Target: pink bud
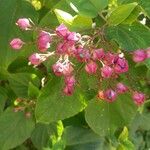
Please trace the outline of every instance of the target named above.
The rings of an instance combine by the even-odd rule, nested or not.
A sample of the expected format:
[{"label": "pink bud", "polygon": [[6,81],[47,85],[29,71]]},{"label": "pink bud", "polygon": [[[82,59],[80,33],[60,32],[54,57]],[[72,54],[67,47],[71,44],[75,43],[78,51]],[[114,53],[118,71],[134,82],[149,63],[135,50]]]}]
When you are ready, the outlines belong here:
[{"label": "pink bud", "polygon": [[111,89],[109,89],[104,92],[104,97],[106,101],[111,102],[115,101],[117,97],[117,93],[113,90]]},{"label": "pink bud", "polygon": [[113,64],[116,57],[116,55],[115,55],[110,52],[106,53],[104,58],[103,59],[104,64],[108,65],[112,65]]},{"label": "pink bud", "polygon": [[96,63],[92,61],[90,63],[86,64],[85,69],[88,74],[95,74],[97,70],[98,67]]},{"label": "pink bud", "polygon": [[39,65],[41,62],[41,58],[39,54],[37,53],[32,54],[29,58],[29,62],[30,60],[31,64],[35,65]]},{"label": "pink bud", "polygon": [[89,61],[91,56],[89,50],[83,49],[83,47],[78,47],[75,52],[76,53],[74,53],[76,57],[78,60],[78,61],[82,62],[86,62]]},{"label": "pink bud", "polygon": [[93,59],[96,60],[101,60],[104,56],[105,54],[103,49],[101,48],[102,49],[98,49],[94,50],[93,55]]},{"label": "pink bud", "polygon": [[145,99],[145,95],[142,93],[135,91],[132,96],[133,101],[134,99],[135,104],[140,105],[144,103]]},{"label": "pink bud", "polygon": [[64,76],[70,76],[72,73],[74,69],[73,69],[72,65],[68,62],[69,63],[64,64],[63,73]]},{"label": "pink bud", "polygon": [[104,78],[110,78],[111,77],[113,73],[113,69],[112,68],[108,66],[105,66],[101,68],[101,76]]},{"label": "pink bud", "polygon": [[116,85],[116,89],[117,93],[121,93],[119,94],[124,93],[128,91],[127,85],[126,87],[123,83],[119,83]]},{"label": "pink bud", "polygon": [[148,58],[150,58],[150,49],[149,47],[146,51],[147,57]]},{"label": "pink bud", "polygon": [[74,76],[69,76],[65,77],[65,82],[66,86],[67,86],[71,87],[75,85],[76,80],[75,80]]},{"label": "pink bud", "polygon": [[127,72],[129,68],[128,63],[128,61],[126,59],[122,58],[118,58],[116,62],[115,61],[114,69],[115,73],[119,74]]},{"label": "pink bud", "polygon": [[25,44],[21,39],[17,38],[13,39],[10,43],[10,46],[14,49],[18,50],[22,48],[23,44]]},{"label": "pink bud", "polygon": [[52,69],[55,75],[57,76],[61,76],[63,71],[63,64],[59,62],[55,64],[52,66]]},{"label": "pink bud", "polygon": [[29,19],[25,18],[21,18],[17,20],[19,21],[16,22],[17,27],[18,26],[23,30],[28,30],[31,26]]},{"label": "pink bud", "polygon": [[56,33],[57,35],[62,37],[66,37],[69,31],[67,27],[63,24],[59,25],[56,29]]},{"label": "pink bud", "polygon": [[50,47],[51,39],[52,41],[50,33],[43,31],[41,31],[38,37],[37,44],[38,48],[40,52],[44,52],[48,50],[47,49]]},{"label": "pink bud", "polygon": [[74,91],[74,87],[70,86],[72,87],[68,86],[66,86],[63,91],[65,95],[70,96],[72,95]]},{"label": "pink bud", "polygon": [[143,62],[147,57],[146,51],[144,50],[137,50],[133,52],[133,61],[136,62]]}]

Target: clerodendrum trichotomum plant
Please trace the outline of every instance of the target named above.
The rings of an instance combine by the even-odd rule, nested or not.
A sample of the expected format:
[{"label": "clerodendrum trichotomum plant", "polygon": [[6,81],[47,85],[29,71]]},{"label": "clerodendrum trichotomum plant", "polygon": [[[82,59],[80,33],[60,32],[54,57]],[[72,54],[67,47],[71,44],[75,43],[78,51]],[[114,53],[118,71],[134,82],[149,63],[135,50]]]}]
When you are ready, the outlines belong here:
[{"label": "clerodendrum trichotomum plant", "polygon": [[150,104],[149,100],[150,96],[150,25],[150,0],[38,0],[30,0],[26,1],[22,0],[0,0],[0,27],[0,52],[1,56],[0,77],[0,150],[18,149],[61,150],[146,150],[150,149]]}]

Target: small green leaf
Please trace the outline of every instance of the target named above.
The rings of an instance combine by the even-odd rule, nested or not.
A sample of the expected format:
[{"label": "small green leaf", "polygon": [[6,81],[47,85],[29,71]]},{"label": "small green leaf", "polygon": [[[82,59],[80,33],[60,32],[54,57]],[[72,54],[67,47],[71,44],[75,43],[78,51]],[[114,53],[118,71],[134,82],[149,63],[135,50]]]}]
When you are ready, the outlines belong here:
[{"label": "small green leaf", "polygon": [[37,86],[36,88],[35,84],[34,86],[32,82],[29,82],[28,89],[28,96],[31,98],[35,98],[36,99],[39,95],[39,90]]},{"label": "small green leaf", "polygon": [[119,136],[119,140],[122,141],[126,141],[128,138],[128,128],[126,127],[124,127],[123,130]]},{"label": "small green leaf", "polygon": [[117,25],[121,23],[126,19],[128,18],[126,17],[130,17],[129,16],[135,8],[137,5],[137,3],[129,3],[131,4],[122,5],[115,9],[110,15],[108,19],[108,22],[109,24],[115,26],[113,25]]}]

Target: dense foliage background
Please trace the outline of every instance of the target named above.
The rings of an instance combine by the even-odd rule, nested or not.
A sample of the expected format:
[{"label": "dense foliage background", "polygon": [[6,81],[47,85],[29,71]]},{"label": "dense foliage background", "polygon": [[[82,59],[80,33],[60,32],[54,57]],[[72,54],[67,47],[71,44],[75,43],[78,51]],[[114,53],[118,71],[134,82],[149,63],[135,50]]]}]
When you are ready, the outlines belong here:
[{"label": "dense foliage background", "polygon": [[[80,70],[79,85],[74,94],[68,97],[63,95],[61,92],[62,83],[60,78],[54,76],[50,67],[51,64],[57,60],[51,59],[38,67],[28,66],[28,56],[38,49],[34,44],[26,44],[21,51],[15,51],[11,49],[9,43],[12,38],[16,37],[20,37],[25,41],[35,41],[36,35],[35,31],[21,31],[15,24],[16,20],[22,17],[29,18],[40,28],[46,28],[55,29],[60,23],[64,23],[70,30],[78,32],[82,34],[92,35],[96,27],[103,29],[103,36],[105,36],[105,41],[99,45],[105,49],[111,49],[115,52],[119,49],[124,51],[130,64],[130,81],[122,76],[119,80],[123,81],[134,88],[143,92],[149,97],[150,89],[150,59],[138,64],[134,63],[131,59],[129,52],[139,49],[146,49],[150,47],[150,25],[149,21],[150,15],[150,0],[25,0],[0,0],[0,150],[7,150],[11,149],[18,150],[32,150],[36,149],[43,150],[118,150],[146,150],[150,149],[150,103],[148,99],[143,106],[137,107],[131,99],[130,94],[124,94],[118,97],[117,101],[110,103],[105,102],[97,98],[97,85],[95,77],[86,75],[84,71]],[[45,87],[41,87],[41,81],[43,77],[46,79]],[[54,50],[56,46],[51,46],[50,51]],[[77,66],[82,69],[83,66]]]}]

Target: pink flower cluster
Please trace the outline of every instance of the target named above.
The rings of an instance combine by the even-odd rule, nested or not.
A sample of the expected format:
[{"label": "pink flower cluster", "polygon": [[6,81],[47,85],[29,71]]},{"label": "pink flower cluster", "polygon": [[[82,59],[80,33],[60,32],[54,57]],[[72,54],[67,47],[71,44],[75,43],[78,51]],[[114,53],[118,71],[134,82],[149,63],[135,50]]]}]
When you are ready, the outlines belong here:
[{"label": "pink flower cluster", "polygon": [[[116,53],[108,51],[106,51],[102,48],[94,48],[89,46],[87,40],[83,39],[86,38],[78,33],[69,31],[67,27],[63,23],[57,27],[53,33],[39,29],[37,37],[36,44],[39,53],[34,53],[28,58],[30,63],[31,64],[36,66],[39,65],[54,55],[58,59],[55,64],[52,65],[52,69],[53,73],[57,76],[63,76],[65,85],[63,91],[65,95],[71,96],[74,92],[76,83],[74,65],[70,60],[74,59],[80,63],[86,64],[84,68],[88,75],[92,75],[97,74],[102,80],[115,79],[119,78],[121,74],[128,72],[129,68],[128,62],[123,54]],[[112,102],[116,100],[118,95],[127,92],[129,92],[129,88],[121,82],[116,85],[115,89],[108,88],[104,91],[99,91],[98,95],[100,99],[102,99],[107,101]],[[147,51],[143,50],[138,50],[133,53],[133,61],[137,62],[141,62],[150,57],[150,50]],[[33,29],[33,24],[31,20],[26,18],[22,18],[17,21],[16,25],[23,30],[29,30]],[[139,105],[143,103],[145,99],[145,94],[135,91],[133,94],[132,98],[137,105]],[[10,45],[13,49],[20,50],[25,43],[20,38],[14,38],[10,43]],[[56,43],[56,51],[50,51],[50,47],[54,40]]]}]

